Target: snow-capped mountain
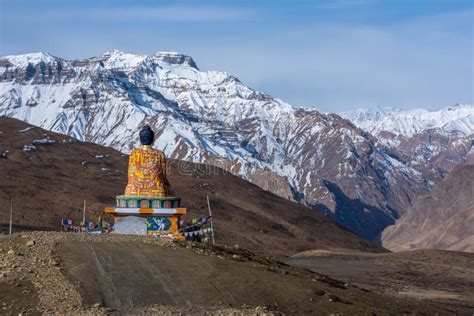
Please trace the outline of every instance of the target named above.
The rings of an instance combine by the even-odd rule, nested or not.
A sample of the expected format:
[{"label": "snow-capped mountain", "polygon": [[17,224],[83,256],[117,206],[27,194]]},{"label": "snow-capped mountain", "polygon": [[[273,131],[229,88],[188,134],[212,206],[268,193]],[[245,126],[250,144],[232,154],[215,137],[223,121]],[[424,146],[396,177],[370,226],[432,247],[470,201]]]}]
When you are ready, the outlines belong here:
[{"label": "snow-capped mountain", "polygon": [[459,104],[434,111],[430,111],[422,109],[405,110],[380,108],[341,113],[341,115],[351,120],[354,124],[378,137],[385,144],[396,148],[412,158],[412,166],[426,171],[432,167],[438,168],[442,171],[448,171],[460,164],[474,164],[474,105],[463,105]]},{"label": "snow-capped mountain", "polygon": [[125,53],[115,50],[97,57],[81,60],[67,60],[42,53],[0,57],[0,115],[18,118],[38,126],[75,137],[79,139],[113,147],[126,153],[138,144],[138,131],[145,123],[150,124],[156,133],[155,147],[162,149],[168,157],[217,165],[281,196],[299,201],[325,213],[365,238],[376,240],[387,225],[392,224],[410,203],[413,197],[429,189],[432,184],[419,172],[407,164],[396,151],[389,151],[372,136],[335,114],[325,114],[313,109],[295,108],[281,100],[250,88],[228,73],[215,71],[200,71],[191,57],[176,53],[161,52],[150,56]]},{"label": "snow-capped mountain", "polygon": [[354,124],[367,131],[375,135],[381,132],[388,132],[407,137],[411,137],[424,131],[431,129],[438,129],[446,134],[459,133],[468,136],[474,133],[474,105],[467,105],[457,104],[457,105],[445,108],[435,111],[431,111],[424,109],[416,109],[406,110],[389,108],[360,109],[353,111],[341,113],[341,116],[351,120]]}]

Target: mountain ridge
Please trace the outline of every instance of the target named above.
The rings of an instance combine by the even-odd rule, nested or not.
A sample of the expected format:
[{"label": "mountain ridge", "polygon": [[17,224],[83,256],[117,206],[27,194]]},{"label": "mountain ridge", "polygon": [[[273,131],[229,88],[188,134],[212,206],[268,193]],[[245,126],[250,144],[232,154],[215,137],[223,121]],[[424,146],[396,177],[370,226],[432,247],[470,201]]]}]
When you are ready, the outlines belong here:
[{"label": "mountain ridge", "polygon": [[398,153],[381,143],[377,139],[336,114],[325,114],[314,109],[296,108],[277,98],[250,88],[228,73],[215,71],[200,72],[184,55],[173,53],[173,58],[137,57],[114,51],[109,55],[80,60],[56,59],[52,62],[25,63],[11,64],[11,58],[0,58],[0,115],[18,118],[32,124],[86,141],[111,146],[127,154],[137,144],[137,131],[147,123],[156,131],[156,146],[171,158],[216,165],[283,197],[312,206],[367,239],[376,241],[385,227],[393,223],[410,205],[414,197],[429,190],[433,184]]},{"label": "mountain ridge", "polygon": [[412,158],[410,165],[419,170],[436,182],[440,181],[446,174],[458,165],[469,164],[474,164],[474,105],[464,104],[457,105],[443,108],[438,110],[430,111],[422,109],[402,110],[401,109],[379,108],[366,110],[361,109],[341,114],[361,128],[375,135],[382,143],[399,151]]},{"label": "mountain ridge", "polygon": [[406,110],[397,108],[386,108],[380,107],[368,109],[357,109],[353,111],[348,111],[340,113],[340,115],[350,120],[356,125],[365,130],[375,135],[381,132],[389,132],[399,136],[411,137],[424,131],[431,129],[439,129],[447,134],[454,133],[462,133],[465,137],[474,134],[474,105],[470,104],[457,104],[436,110],[429,110],[418,108]]}]

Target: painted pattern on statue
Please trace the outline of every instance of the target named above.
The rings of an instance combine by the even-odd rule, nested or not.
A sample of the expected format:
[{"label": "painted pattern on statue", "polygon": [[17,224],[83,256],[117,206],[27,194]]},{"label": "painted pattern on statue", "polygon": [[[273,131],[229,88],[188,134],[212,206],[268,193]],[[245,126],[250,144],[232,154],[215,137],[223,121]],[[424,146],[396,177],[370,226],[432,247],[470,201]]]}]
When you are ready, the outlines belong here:
[{"label": "painted pattern on statue", "polygon": [[128,179],[128,183],[125,192],[125,196],[156,197],[164,197],[171,196],[171,190],[170,185],[167,179],[166,172],[167,165],[165,156],[161,151],[154,149],[149,146],[144,146],[132,151],[129,158]]}]

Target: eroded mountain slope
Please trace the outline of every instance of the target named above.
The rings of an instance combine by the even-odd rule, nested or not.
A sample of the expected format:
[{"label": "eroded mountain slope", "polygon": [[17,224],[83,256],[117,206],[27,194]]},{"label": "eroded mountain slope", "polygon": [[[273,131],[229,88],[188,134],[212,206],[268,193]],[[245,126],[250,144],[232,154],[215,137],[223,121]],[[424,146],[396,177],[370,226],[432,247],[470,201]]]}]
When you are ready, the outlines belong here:
[{"label": "eroded mountain slope", "polygon": [[394,226],[387,227],[382,236],[383,246],[395,251],[428,248],[474,252],[474,165],[465,165],[456,168],[437,186],[430,192],[416,200],[414,206],[407,211]]}]

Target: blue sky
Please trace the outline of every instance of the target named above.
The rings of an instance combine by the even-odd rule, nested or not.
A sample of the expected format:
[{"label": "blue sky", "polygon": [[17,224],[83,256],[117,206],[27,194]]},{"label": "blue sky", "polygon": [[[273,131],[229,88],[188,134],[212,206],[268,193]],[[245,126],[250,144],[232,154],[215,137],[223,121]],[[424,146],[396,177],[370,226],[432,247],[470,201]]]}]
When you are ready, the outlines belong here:
[{"label": "blue sky", "polygon": [[149,54],[159,51],[177,51],[191,55],[202,70],[221,70],[230,72],[252,88],[264,91],[297,106],[311,106],[326,111],[342,111],[359,107],[390,106],[406,108],[416,107],[437,108],[458,103],[473,103],[473,36],[474,2],[461,0],[393,0],[271,1],[147,1],[31,0],[0,0],[0,55],[45,51],[57,56],[68,58],[81,58],[93,56],[115,48],[125,51]]}]

